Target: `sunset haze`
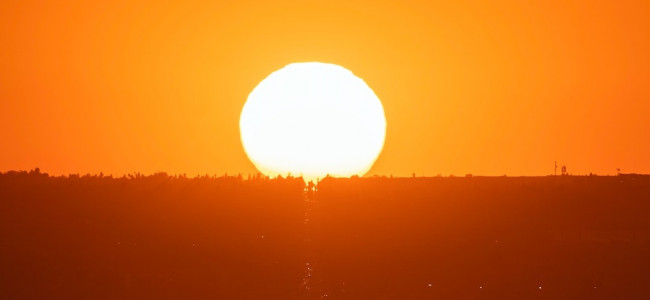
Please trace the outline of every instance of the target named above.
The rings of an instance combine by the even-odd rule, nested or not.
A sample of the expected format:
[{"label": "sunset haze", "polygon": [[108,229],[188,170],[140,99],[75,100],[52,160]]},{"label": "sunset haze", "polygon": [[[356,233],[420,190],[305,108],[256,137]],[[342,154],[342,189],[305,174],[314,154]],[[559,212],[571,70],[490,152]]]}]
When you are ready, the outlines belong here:
[{"label": "sunset haze", "polygon": [[51,174],[96,173],[113,174],[167,172],[173,174],[245,174],[257,172],[243,150],[238,126],[242,108],[250,92],[269,74],[291,63],[317,61],[341,65],[363,79],[381,100],[386,118],[386,138],[383,150],[368,175],[451,175],[552,175],[555,161],[574,174],[605,174],[650,172],[648,121],[650,110],[650,1],[181,1],[4,1],[0,8],[0,171],[40,169]]}]

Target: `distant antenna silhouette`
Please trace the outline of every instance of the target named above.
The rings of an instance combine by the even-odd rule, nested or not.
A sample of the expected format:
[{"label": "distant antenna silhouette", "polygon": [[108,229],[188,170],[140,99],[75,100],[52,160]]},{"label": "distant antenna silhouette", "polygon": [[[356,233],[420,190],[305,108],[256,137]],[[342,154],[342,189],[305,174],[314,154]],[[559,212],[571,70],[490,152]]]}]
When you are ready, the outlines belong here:
[{"label": "distant antenna silhouette", "polygon": [[554,176],[557,176],[557,170],[558,164],[557,166],[557,161],[554,161]]}]

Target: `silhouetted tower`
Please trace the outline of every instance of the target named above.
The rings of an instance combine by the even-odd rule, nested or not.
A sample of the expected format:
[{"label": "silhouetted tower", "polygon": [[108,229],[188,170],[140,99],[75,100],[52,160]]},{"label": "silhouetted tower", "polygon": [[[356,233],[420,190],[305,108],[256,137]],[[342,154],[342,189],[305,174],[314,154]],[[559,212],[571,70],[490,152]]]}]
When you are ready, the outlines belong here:
[{"label": "silhouetted tower", "polygon": [[555,161],[554,164],[554,175],[557,176],[557,166],[558,168],[557,164],[557,161]]},{"label": "silhouetted tower", "polygon": [[562,175],[563,176],[569,175],[567,173],[567,169],[565,165],[563,165],[561,169]]}]

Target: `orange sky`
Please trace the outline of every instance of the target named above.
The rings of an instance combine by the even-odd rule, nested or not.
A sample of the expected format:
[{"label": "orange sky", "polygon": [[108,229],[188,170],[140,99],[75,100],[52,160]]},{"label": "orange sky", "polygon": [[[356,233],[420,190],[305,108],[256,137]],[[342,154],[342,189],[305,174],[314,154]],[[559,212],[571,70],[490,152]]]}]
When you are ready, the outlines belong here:
[{"label": "orange sky", "polygon": [[39,167],[50,174],[87,173],[123,174],[139,171],[197,174],[254,173],[240,143],[238,119],[248,93],[267,75],[291,62],[318,61],[340,64],[364,79],[383,102],[387,120],[387,136],[384,150],[370,174],[419,175],[453,174],[512,175],[545,175],[553,172],[553,161],[567,165],[570,173],[615,174],[617,166],[624,172],[650,172],[650,2],[644,1],[312,1],[74,1],[3,1],[0,5],[0,171]]}]

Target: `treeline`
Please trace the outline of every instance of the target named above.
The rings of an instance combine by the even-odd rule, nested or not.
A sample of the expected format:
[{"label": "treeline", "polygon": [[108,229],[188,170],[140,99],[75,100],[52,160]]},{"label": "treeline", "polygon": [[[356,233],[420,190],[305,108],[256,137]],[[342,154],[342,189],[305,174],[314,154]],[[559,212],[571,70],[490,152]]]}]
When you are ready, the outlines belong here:
[{"label": "treeline", "polygon": [[247,181],[237,176],[187,178],[183,176],[171,176],[161,173],[149,176],[137,175],[114,178],[100,175],[52,177],[35,170],[31,172],[11,172],[0,174],[0,299],[35,299],[70,298],[86,299],[125,298],[183,299],[189,298],[232,299],[285,299],[298,296],[304,262],[302,254],[304,204],[303,195],[304,183],[301,178],[269,179],[258,176]]},{"label": "treeline", "polygon": [[[526,178],[498,177],[436,178],[326,178],[317,185],[317,192],[306,192],[303,179],[230,176],[172,176],[162,173],[147,176],[136,174],[118,178],[100,175],[54,177],[35,171],[0,173],[0,298],[15,299],[89,298],[236,299],[568,299],[650,299],[650,177],[637,175],[613,176],[557,176]],[[304,286],[306,262],[309,262],[309,286]]]}]

